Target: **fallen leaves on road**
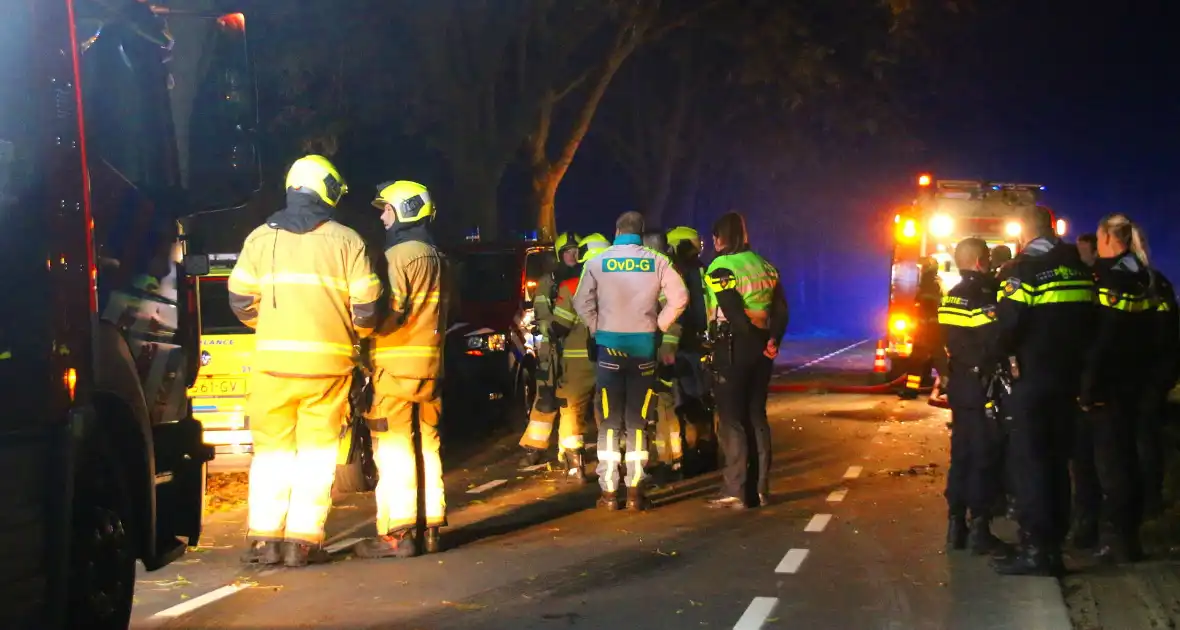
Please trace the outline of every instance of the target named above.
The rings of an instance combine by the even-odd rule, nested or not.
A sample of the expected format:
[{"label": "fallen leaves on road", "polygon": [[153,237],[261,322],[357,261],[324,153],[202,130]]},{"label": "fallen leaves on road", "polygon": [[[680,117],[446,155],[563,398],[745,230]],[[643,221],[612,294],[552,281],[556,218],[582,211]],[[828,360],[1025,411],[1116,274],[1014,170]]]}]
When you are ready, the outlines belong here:
[{"label": "fallen leaves on road", "polygon": [[936,463],[914,465],[907,468],[895,469],[884,469],[875,473],[879,475],[885,475],[899,477],[906,476],[929,475],[935,475],[938,467]]},{"label": "fallen leaves on road", "polygon": [[212,473],[208,475],[206,490],[206,502],[205,509],[206,513],[223,512],[247,506],[248,496],[248,472],[232,472],[230,473]]}]

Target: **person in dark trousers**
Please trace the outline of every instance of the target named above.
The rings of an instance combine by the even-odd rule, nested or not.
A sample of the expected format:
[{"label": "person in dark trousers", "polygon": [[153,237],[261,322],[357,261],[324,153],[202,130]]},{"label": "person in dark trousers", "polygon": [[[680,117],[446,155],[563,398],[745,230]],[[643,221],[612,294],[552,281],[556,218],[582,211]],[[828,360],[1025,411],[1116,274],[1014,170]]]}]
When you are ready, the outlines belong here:
[{"label": "person in dark trousers", "polygon": [[1099,556],[1116,562],[1135,562],[1143,557],[1139,534],[1144,512],[1143,493],[1138,448],[1138,408],[1147,389],[1151,364],[1143,359],[1151,353],[1153,315],[1150,310],[1153,287],[1148,265],[1146,244],[1139,227],[1122,214],[1111,214],[1102,220],[1097,231],[1098,257],[1094,269],[1098,292],[1098,323],[1088,349],[1078,402],[1093,432],[1096,461],[1104,499],[1102,511],[1108,528],[1102,528]]},{"label": "person in dark trousers", "polygon": [[[775,358],[788,323],[788,310],[776,268],[750,249],[745,223],[741,215],[731,212],[722,216],[713,226],[713,241],[717,255],[706,272],[707,304],[711,330],[715,331],[713,364],[716,373],[715,392],[718,415],[718,434],[724,458],[723,481],[720,496],[710,501],[710,507],[743,509],[752,505],[766,505],[769,501],[769,472],[771,461],[771,433],[766,411],[769,383]],[[750,442],[756,449],[756,478],[750,483]]]},{"label": "person in dark trousers", "polygon": [[1151,369],[1139,415],[1139,452],[1144,488],[1144,518],[1154,518],[1162,512],[1162,494],[1164,475],[1162,430],[1165,420],[1168,394],[1180,379],[1180,312],[1174,287],[1168,278],[1156,269],[1152,268],[1154,292],[1151,308],[1153,319],[1151,347],[1154,351]]},{"label": "person in dark trousers", "polygon": [[[1073,511],[1072,546],[1079,550],[1090,550],[1095,548],[1099,541],[1099,527],[1103,497],[1096,463],[1093,429],[1087,414],[1078,409],[1076,413],[1071,470],[1073,485]],[[1097,237],[1095,233],[1085,233],[1077,238],[1076,245],[1081,260],[1089,267],[1093,268],[1097,257]]]},{"label": "person in dark trousers", "polygon": [[1024,208],[1020,214],[1022,247],[1001,290],[997,310],[998,341],[997,352],[1010,366],[1013,380],[1011,394],[1005,399],[1010,425],[1010,454],[1019,472],[1017,494],[1021,542],[1019,550],[995,561],[994,568],[1001,574],[1057,576],[1065,572],[1060,547],[1069,529],[1070,485],[1068,462],[1071,449],[1071,435],[1083,364],[1095,320],[1096,289],[1091,272],[1080,259],[1075,246],[1063,242],[1056,236],[1049,211],[1042,207]]},{"label": "person in dark trousers", "polygon": [[979,555],[990,553],[999,542],[990,531],[991,516],[1000,495],[1001,457],[1001,429],[986,413],[987,381],[998,362],[995,353],[997,284],[989,267],[989,255],[986,242],[977,238],[966,238],[955,247],[954,254],[962,279],[942,300],[938,313],[938,321],[945,352],[936,353],[935,366],[939,373],[939,386],[946,392],[952,414],[951,459],[945,494],[948,505],[947,548],[959,550],[970,546],[972,553]]}]

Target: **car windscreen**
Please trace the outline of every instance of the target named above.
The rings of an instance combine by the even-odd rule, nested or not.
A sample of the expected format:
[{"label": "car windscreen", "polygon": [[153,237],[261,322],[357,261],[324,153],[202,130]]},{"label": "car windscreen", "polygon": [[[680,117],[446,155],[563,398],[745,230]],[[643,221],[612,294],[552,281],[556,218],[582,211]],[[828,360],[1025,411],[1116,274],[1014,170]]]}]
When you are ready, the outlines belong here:
[{"label": "car windscreen", "polygon": [[459,268],[461,299],[465,302],[500,302],[518,300],[521,296],[521,268],[518,256],[515,252],[488,252],[467,254],[459,258]]},{"label": "car windscreen", "polygon": [[200,311],[202,334],[207,335],[232,334],[251,334],[255,331],[240,322],[230,308],[227,279],[223,277],[206,277],[199,280]]}]

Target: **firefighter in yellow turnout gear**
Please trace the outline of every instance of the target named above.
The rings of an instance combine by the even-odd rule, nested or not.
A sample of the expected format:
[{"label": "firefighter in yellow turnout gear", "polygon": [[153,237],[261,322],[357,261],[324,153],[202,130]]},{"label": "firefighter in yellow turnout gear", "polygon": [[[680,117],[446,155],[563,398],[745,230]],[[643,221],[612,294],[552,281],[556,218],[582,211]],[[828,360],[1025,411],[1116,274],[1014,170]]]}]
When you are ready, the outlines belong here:
[{"label": "firefighter in yellow turnout gear", "polygon": [[[554,342],[560,344],[561,370],[556,393],[559,406],[561,443],[563,458],[570,478],[582,482],[586,480],[584,450],[584,421],[593,401],[596,378],[595,364],[590,360],[589,349],[591,340],[588,329],[574,310],[573,301],[580,278],[576,276],[560,282],[553,308],[553,320],[550,328]],[[583,263],[611,245],[601,234],[593,234],[578,241],[578,262]]]},{"label": "firefighter in yellow turnout gear", "polygon": [[373,338],[372,355],[374,392],[372,405],[366,417],[373,439],[374,460],[381,475],[375,493],[377,508],[377,537],[360,542],[354,549],[357,556],[370,558],[415,556],[424,550],[429,553],[440,550],[439,527],[446,524],[446,509],[438,427],[441,414],[442,353],[445,331],[445,260],[434,244],[428,228],[436,213],[428,190],[419,183],[398,181],[380,185],[373,205],[382,210],[381,218],[386,228],[386,259],[389,267],[389,311]]},{"label": "firefighter in yellow turnout gear", "polygon": [[[556,269],[539,279],[533,303],[534,318],[542,340],[537,347],[538,364],[536,371],[537,397],[527,426],[519,444],[526,452],[520,463],[522,467],[538,465],[549,447],[555,421],[558,425],[559,450],[572,475],[580,476],[581,463],[573,467],[569,461],[583,449],[583,407],[573,408],[566,395],[572,392],[564,390],[566,361],[564,355],[565,340],[554,338],[553,325],[558,317],[555,306],[561,283],[580,276],[579,249],[579,237],[573,233],[561,233],[555,241]],[[584,345],[580,356],[574,356],[574,369],[580,368],[586,357]],[[567,299],[567,314],[573,315]],[[570,317],[565,317],[566,323],[572,321]],[[593,378],[591,373],[591,390]]]},{"label": "firefighter in yellow turnout gear", "polygon": [[286,180],[286,206],[248,236],[228,282],[230,305],[238,319],[257,331],[248,403],[254,452],[249,483],[248,549],[243,561],[296,566],[327,559],[322,547],[340,436],[346,418],[356,342],[373,331],[382,284],[372,269],[363,240],[356,232],[332,220],[332,210],[348,189],[334,166],[322,156],[307,156],[293,163]]}]

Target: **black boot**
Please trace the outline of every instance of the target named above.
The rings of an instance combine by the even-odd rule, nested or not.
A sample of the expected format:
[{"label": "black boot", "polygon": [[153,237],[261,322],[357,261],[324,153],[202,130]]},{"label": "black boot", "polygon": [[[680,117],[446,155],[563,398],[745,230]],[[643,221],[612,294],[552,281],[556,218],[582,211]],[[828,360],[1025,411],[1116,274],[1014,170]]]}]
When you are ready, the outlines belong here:
[{"label": "black boot", "polygon": [[564,453],[568,479],[580,483],[586,483],[586,474],[584,462],[584,449],[578,449],[576,450],[569,450]]},{"label": "black boot", "polygon": [[1040,545],[1027,544],[1014,555],[1003,558],[994,559],[992,563],[993,569],[1001,575],[1018,575],[1052,577],[1060,577],[1065,573],[1060,552]]},{"label": "black boot", "polygon": [[987,555],[992,553],[1001,547],[1003,543],[999,539],[994,536],[990,530],[990,519],[986,517],[978,517],[972,519],[970,526],[970,532],[968,538],[968,545],[973,555]]},{"label": "black boot", "polygon": [[436,527],[427,527],[424,533],[424,542],[425,552],[429,554],[441,552],[441,539],[439,527],[435,526]]},{"label": "black boot", "polygon": [[321,547],[317,545],[313,545],[297,542],[288,541],[283,544],[283,558],[284,564],[288,567],[294,568],[306,566],[309,564],[320,564],[330,561],[330,555]]},{"label": "black boot", "polygon": [[952,515],[948,520],[946,545],[948,550],[961,550],[966,548],[968,541],[969,531],[965,516]]},{"label": "black boot", "polygon": [[241,562],[248,564],[274,565],[279,564],[283,561],[283,553],[281,543],[273,541],[252,541],[246,551],[241,557]]},{"label": "black boot", "polygon": [[418,541],[411,530],[401,530],[388,535],[371,538],[362,541],[353,548],[354,553],[357,557],[373,559],[386,558],[410,558],[419,555]]},{"label": "black boot", "polygon": [[608,511],[617,511],[619,508],[619,504],[617,496],[615,492],[607,492],[603,491],[597,502],[597,507],[602,508]]},{"label": "black boot", "polygon": [[1073,527],[1071,543],[1075,549],[1084,550],[1088,550],[1093,549],[1098,546],[1099,538],[1099,527],[1096,519],[1088,517],[1081,517],[1076,520]]},{"label": "black boot", "polygon": [[530,467],[542,463],[544,456],[544,452],[538,449],[526,447],[524,455],[518,463],[519,467],[524,468]]},{"label": "black boot", "polygon": [[650,503],[647,498],[643,489],[639,487],[628,487],[627,494],[626,509],[632,511],[644,511],[650,508]]}]

